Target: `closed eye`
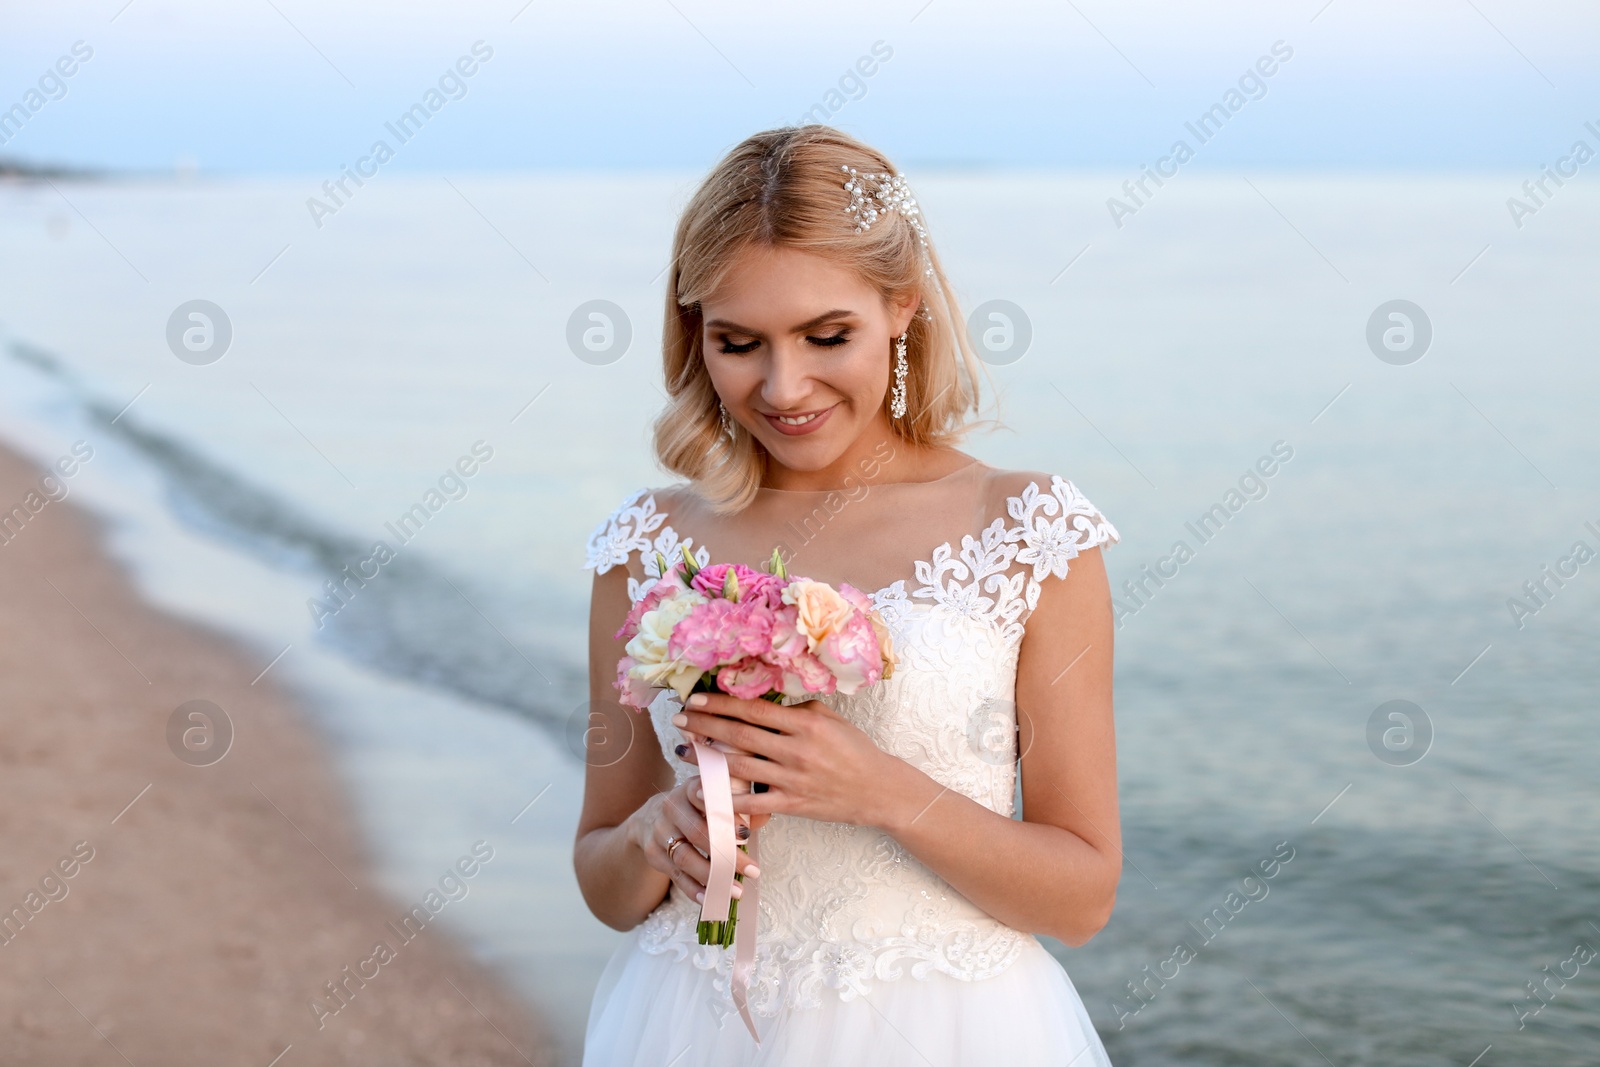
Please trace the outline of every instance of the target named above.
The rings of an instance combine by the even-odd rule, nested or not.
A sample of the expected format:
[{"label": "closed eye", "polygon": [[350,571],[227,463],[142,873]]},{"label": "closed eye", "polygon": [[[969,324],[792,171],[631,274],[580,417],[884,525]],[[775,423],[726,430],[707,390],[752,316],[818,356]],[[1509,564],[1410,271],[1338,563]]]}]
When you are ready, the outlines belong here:
[{"label": "closed eye", "polygon": [[[816,347],[823,348],[830,348],[847,343],[851,332],[847,329],[843,329],[834,334],[825,336],[807,336],[806,341]],[[754,350],[761,342],[751,341],[740,344],[732,342],[724,337],[719,351],[730,354],[744,354]]]}]

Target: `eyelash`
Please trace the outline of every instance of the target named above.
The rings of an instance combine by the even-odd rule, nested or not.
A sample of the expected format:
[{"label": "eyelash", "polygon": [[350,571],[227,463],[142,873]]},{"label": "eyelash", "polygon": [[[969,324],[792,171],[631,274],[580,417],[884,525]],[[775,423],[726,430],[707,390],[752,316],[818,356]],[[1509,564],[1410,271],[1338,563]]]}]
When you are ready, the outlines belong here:
[{"label": "eyelash", "polygon": [[[849,330],[841,330],[839,333],[825,337],[808,337],[807,340],[817,347],[830,348],[846,343],[849,337]],[[753,341],[742,345],[736,345],[724,340],[720,348],[721,352],[731,354],[745,354],[753,350],[760,342]]]}]

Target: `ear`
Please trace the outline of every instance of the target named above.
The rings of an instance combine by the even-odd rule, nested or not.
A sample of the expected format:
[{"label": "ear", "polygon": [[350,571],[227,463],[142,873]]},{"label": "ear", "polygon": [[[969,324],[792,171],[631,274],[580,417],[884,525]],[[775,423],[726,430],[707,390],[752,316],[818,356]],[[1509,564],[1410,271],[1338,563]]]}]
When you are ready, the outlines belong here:
[{"label": "ear", "polygon": [[907,330],[921,301],[921,293],[917,290],[913,290],[901,299],[889,303],[891,332],[892,336],[898,337]]}]

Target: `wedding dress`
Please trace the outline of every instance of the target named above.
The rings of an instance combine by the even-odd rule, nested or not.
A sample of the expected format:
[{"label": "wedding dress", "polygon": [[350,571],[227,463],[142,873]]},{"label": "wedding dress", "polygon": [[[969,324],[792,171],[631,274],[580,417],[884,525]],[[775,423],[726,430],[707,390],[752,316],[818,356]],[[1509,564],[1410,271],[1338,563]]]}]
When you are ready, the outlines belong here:
[{"label": "wedding dress", "polygon": [[[734,949],[696,943],[700,906],[673,884],[666,897],[618,946],[599,979],[587,1025],[585,1067],[872,1065],[876,1067],[967,1065],[1109,1067],[1109,1060],[1067,972],[1034,936],[990,918],[881,830],[777,814],[759,832],[760,877],[758,947],[748,1001],[762,1039],[758,1047],[736,1012],[730,989]],[[837,491],[760,490],[750,507],[719,517],[687,486],[632,491],[588,540],[586,568],[627,567],[630,600],[637,600],[658,576],[656,553],[674,563],[685,546],[698,563],[762,564],[781,545],[789,574],[836,584],[845,580],[869,595],[890,629],[899,662],[890,679],[850,695],[817,698],[861,728],[883,749],[1002,815],[1014,816],[1018,778],[1014,698],[1019,646],[1044,582],[1064,575],[1078,551],[1119,540],[1115,529],[1072,483],[1056,475],[999,470],[977,461],[933,481],[876,483],[864,477]],[[698,771],[672,751],[685,737],[669,720],[680,709],[675,693],[663,689],[648,711],[661,749],[680,783]]]}]

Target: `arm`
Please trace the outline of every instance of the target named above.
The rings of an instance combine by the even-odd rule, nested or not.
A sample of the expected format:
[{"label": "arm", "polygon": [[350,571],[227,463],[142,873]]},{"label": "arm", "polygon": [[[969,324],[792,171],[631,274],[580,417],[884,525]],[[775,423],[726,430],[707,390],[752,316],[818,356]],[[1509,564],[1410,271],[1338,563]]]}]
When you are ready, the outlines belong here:
[{"label": "arm", "polygon": [[623,643],[613,636],[628,613],[627,567],[616,566],[594,578],[589,627],[589,720],[587,732],[584,798],[576,833],[573,861],[579,887],[590,910],[605,924],[622,932],[637,926],[667,895],[671,878],[647,863],[640,839],[642,829],[652,824],[651,807],[660,804],[675,780],[671,769],[663,758],[646,715],[618,703],[613,683],[617,664],[623,655]]},{"label": "arm", "polygon": [[1022,930],[1047,934],[1075,947],[1088,941],[1110,918],[1121,866],[1112,705],[1112,615],[1110,593],[1099,548],[1078,554],[1064,579],[1046,581],[1021,645],[1016,688],[1025,820],[1013,820],[939,784],[906,761],[881,751],[865,733],[818,700],[788,707],[718,694],[696,694],[673,722],[686,730],[719,739],[754,755],[729,755],[731,775],[770,784],[767,792],[734,795],[735,813],[782,813],[880,828],[967,898],[1001,922]]}]

